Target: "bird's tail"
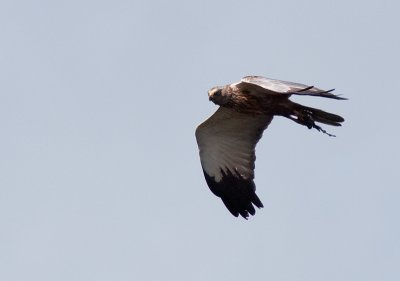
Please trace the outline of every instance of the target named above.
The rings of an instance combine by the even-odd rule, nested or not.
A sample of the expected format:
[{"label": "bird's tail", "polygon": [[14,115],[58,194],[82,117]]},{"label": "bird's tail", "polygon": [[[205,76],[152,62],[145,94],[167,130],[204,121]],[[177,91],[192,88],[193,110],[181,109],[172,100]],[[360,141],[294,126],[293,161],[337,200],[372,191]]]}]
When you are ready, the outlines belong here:
[{"label": "bird's tail", "polygon": [[293,102],[291,102],[290,107],[290,113],[284,116],[296,122],[297,123],[308,127],[309,129],[314,128],[330,136],[335,136],[328,133],[323,129],[319,126],[314,123],[317,122],[333,126],[341,126],[341,123],[345,120],[341,116],[323,111],[323,110],[318,109],[301,105]]}]

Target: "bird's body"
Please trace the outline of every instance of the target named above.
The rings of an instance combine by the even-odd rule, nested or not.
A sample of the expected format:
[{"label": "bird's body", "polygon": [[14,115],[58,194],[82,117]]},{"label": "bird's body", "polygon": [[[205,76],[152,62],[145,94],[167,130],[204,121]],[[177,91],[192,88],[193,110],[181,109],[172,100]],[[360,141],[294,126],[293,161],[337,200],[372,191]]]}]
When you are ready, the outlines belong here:
[{"label": "bird's body", "polygon": [[[221,89],[215,88],[215,92],[210,96],[210,100],[214,102],[215,104],[235,110],[235,111],[247,114],[262,115],[273,115],[279,105],[283,102],[287,100],[287,97],[279,96],[272,97],[267,95],[265,96],[261,96],[253,95],[250,91],[246,91],[242,92],[241,89],[234,85],[227,85]],[[221,101],[216,94],[220,89],[222,98]]]},{"label": "bird's body", "polygon": [[208,93],[209,99],[221,107],[210,117],[196,128],[196,136],[203,170],[207,183],[211,190],[216,196],[220,197],[230,212],[235,216],[240,215],[246,219],[249,214],[254,215],[255,211],[254,205],[259,208],[264,207],[255,192],[254,176],[255,160],[255,147],[267,127],[275,115],[287,117],[295,122],[326,133],[322,128],[315,124],[315,122],[336,126],[345,120],[340,116],[317,109],[300,105],[289,100],[290,95],[305,95],[318,96],[335,99],[344,99],[331,93],[332,90],[326,91],[301,84],[265,78],[258,76],[249,76],[243,78],[240,82],[220,87],[214,87]]}]

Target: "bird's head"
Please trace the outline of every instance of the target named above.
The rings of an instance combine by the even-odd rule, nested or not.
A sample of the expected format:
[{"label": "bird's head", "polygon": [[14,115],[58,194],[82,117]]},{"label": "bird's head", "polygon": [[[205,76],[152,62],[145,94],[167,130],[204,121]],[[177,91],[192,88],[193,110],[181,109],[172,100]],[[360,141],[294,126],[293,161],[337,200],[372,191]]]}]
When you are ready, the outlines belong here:
[{"label": "bird's head", "polygon": [[221,106],[222,105],[226,104],[228,101],[228,97],[223,89],[223,87],[217,87],[219,86],[211,88],[208,92],[209,100],[216,104]]}]

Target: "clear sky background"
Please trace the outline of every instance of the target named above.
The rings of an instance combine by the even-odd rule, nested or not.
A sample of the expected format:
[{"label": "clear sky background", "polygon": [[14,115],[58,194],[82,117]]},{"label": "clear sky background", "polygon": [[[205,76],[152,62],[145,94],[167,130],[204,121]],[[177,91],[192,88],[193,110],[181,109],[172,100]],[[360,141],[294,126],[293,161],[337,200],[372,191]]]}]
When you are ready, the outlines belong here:
[{"label": "clear sky background", "polygon": [[[399,169],[399,101],[400,32],[399,1],[124,1],[21,1],[0,2],[0,281],[59,280],[305,280],[400,280]],[[203,177],[194,135],[195,127],[218,108],[208,101],[207,90],[213,86],[236,82],[244,75],[259,75],[318,86],[325,89],[336,88],[336,93],[349,98],[347,102],[300,96],[296,101],[342,115],[346,120],[343,127],[326,129],[338,137],[332,138],[279,117],[274,120],[257,147],[256,177],[257,193],[266,206],[247,221],[231,215],[220,200],[210,192]]]}]

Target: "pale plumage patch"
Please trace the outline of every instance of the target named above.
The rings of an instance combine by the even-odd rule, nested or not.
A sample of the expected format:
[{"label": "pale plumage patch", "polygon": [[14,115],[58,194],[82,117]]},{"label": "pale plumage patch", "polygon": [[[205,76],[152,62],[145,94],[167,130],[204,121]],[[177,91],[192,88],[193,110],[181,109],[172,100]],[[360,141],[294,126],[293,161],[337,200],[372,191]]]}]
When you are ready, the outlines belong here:
[{"label": "pale plumage patch", "polygon": [[228,172],[239,175],[246,179],[254,179],[254,173],[255,149],[256,144],[261,137],[263,131],[274,117],[270,116],[263,116],[262,118],[241,113],[222,107],[220,107],[210,118],[198,126],[196,130],[196,136],[198,144],[202,167],[209,176],[213,177],[215,181],[219,182],[222,177],[222,171],[226,173]]}]

